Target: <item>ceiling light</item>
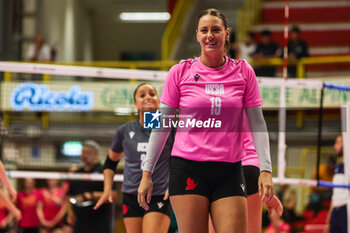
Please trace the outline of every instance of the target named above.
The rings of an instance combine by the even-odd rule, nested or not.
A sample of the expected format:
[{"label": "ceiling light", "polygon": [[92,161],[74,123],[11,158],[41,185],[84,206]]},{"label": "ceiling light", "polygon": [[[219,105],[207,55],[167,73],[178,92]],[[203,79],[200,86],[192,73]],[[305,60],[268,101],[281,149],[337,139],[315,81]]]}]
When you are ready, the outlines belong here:
[{"label": "ceiling light", "polygon": [[120,12],[119,18],[123,21],[151,21],[164,22],[169,20],[170,18],[170,14],[167,12],[122,12],[121,14]]}]

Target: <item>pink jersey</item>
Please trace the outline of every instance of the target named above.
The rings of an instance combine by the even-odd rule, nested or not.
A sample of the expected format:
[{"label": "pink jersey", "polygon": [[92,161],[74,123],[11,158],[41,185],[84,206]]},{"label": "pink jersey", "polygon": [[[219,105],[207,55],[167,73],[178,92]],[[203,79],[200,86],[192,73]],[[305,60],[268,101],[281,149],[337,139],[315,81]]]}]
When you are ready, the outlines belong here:
[{"label": "pink jersey", "polygon": [[27,194],[25,191],[21,191],[18,193],[17,204],[18,207],[22,214],[22,217],[19,223],[20,228],[38,228],[40,225],[40,223],[37,215],[36,208],[39,201],[42,200],[42,196],[39,190],[38,189],[34,189],[31,193]]},{"label": "pink jersey", "polygon": [[[179,124],[172,152],[172,155],[196,161],[211,161],[234,162],[240,161],[245,154],[242,131],[244,108],[249,107],[261,106],[262,102],[255,73],[250,65],[244,60],[238,61],[225,57],[226,60],[224,65],[218,68],[209,68],[202,64],[199,58],[184,60],[170,69],[162,92],[161,101],[165,104],[179,109]],[[209,128],[199,130],[186,128],[185,130],[179,129],[181,118],[189,115],[193,118],[199,118],[204,121],[209,118]],[[213,127],[219,121],[218,128]]]},{"label": "pink jersey", "polygon": [[43,198],[43,204],[44,204],[43,208],[44,218],[48,221],[50,221],[54,219],[59,212],[62,206],[62,204],[58,204],[51,199],[50,196],[51,196],[63,201],[64,192],[62,187],[58,187],[54,193],[51,193],[48,188],[43,188],[41,191]]},{"label": "pink jersey", "polygon": [[259,168],[259,159],[257,154],[255,148],[252,136],[250,131],[249,124],[246,114],[244,114],[243,129],[244,129],[243,134],[244,146],[246,154],[245,155],[242,159],[242,165],[245,166],[255,166]]}]

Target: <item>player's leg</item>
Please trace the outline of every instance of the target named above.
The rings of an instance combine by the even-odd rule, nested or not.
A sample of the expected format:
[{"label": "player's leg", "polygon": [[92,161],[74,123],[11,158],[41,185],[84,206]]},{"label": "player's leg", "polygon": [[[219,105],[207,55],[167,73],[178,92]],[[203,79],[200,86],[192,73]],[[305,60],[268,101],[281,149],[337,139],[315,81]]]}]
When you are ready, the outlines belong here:
[{"label": "player's leg", "polygon": [[248,198],[247,196],[248,212],[248,233],[261,233],[262,229],[262,205],[261,198],[258,192],[258,183],[260,172],[259,168],[255,166],[243,166],[243,170],[246,184],[247,192]]},{"label": "player's leg", "polygon": [[170,197],[171,204],[176,217],[177,222],[178,226],[179,232],[184,233],[204,233],[208,232],[208,226],[209,204],[209,200],[207,197],[199,195],[176,195]]},{"label": "player's leg", "polygon": [[216,175],[214,176],[210,175],[207,179],[212,180],[208,183],[210,184],[211,196],[210,213],[214,228],[216,233],[247,233],[247,201],[246,186],[243,174],[243,170],[240,162],[235,163],[217,163],[209,169]]},{"label": "player's leg", "polygon": [[261,198],[259,194],[260,193],[254,193],[256,194],[249,195],[247,199],[248,213],[248,233],[261,233],[262,231],[262,205]]},{"label": "player's leg", "polygon": [[150,212],[145,215],[143,219],[142,233],[167,233],[169,229],[170,223],[170,217],[167,215],[163,213],[159,212]]},{"label": "player's leg", "polygon": [[177,221],[179,232],[184,233],[208,233],[209,202],[209,193],[206,181],[201,179],[202,176],[201,169],[202,162],[193,161],[175,157],[173,157],[171,163],[169,187],[170,201]]},{"label": "player's leg", "polygon": [[127,233],[142,233],[142,225],[144,213],[145,213],[143,208],[139,206],[139,205],[137,201],[137,196],[131,194],[123,193],[123,220],[126,230]]},{"label": "player's leg", "polygon": [[142,233],[142,217],[129,217],[125,218],[125,216],[123,219],[126,230],[127,233]]},{"label": "player's leg", "polygon": [[[247,199],[248,217],[248,233],[261,233],[262,225],[262,205],[260,196],[258,193],[254,193],[256,194],[249,195]],[[210,215],[209,218],[209,233],[215,233],[215,231]]]},{"label": "player's leg", "polygon": [[168,200],[163,200],[164,195],[159,195],[161,196],[152,196],[151,202],[149,204],[149,210],[146,211],[143,220],[143,233],[167,233],[169,229],[170,223],[170,208],[171,210],[170,201]]}]

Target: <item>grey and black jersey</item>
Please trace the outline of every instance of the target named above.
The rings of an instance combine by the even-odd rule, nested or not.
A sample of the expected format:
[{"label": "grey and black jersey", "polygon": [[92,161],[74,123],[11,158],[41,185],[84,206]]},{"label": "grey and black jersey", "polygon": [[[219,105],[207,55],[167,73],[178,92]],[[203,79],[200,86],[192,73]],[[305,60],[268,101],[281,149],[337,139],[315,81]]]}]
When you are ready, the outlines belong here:
[{"label": "grey and black jersey", "polygon": [[[122,186],[122,192],[136,195],[137,191],[142,175],[142,165],[147,152],[148,142],[151,131],[143,128],[137,119],[119,127],[112,141],[111,150],[117,153],[124,152],[125,163],[124,172],[124,180]],[[163,195],[168,187],[170,158],[174,137],[175,131],[172,131],[169,136],[152,175],[153,187],[153,191],[152,195]]]}]

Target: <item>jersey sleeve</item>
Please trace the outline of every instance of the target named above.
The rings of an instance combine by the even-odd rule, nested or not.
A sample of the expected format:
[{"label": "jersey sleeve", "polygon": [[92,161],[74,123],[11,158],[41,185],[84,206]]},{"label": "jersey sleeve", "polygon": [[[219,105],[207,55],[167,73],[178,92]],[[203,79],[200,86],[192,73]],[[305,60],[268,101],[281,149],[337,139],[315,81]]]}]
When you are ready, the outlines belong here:
[{"label": "jersey sleeve", "polygon": [[243,63],[244,68],[243,69],[244,75],[246,79],[246,87],[244,97],[244,107],[254,107],[263,105],[262,101],[257,80],[255,73],[253,69],[248,63],[247,61],[243,60],[244,64]]},{"label": "jersey sleeve", "polygon": [[112,143],[110,149],[115,152],[118,153],[124,152],[123,151],[123,142],[124,138],[125,124],[118,129],[113,138]]},{"label": "jersey sleeve", "polygon": [[163,103],[172,107],[178,107],[180,96],[179,87],[180,69],[180,65],[178,64],[172,67],[169,71],[167,75],[167,77],[164,84],[160,100]]},{"label": "jersey sleeve", "polygon": [[44,189],[38,189],[36,192],[37,203],[38,202],[43,202],[44,200],[44,194],[43,193]]}]

